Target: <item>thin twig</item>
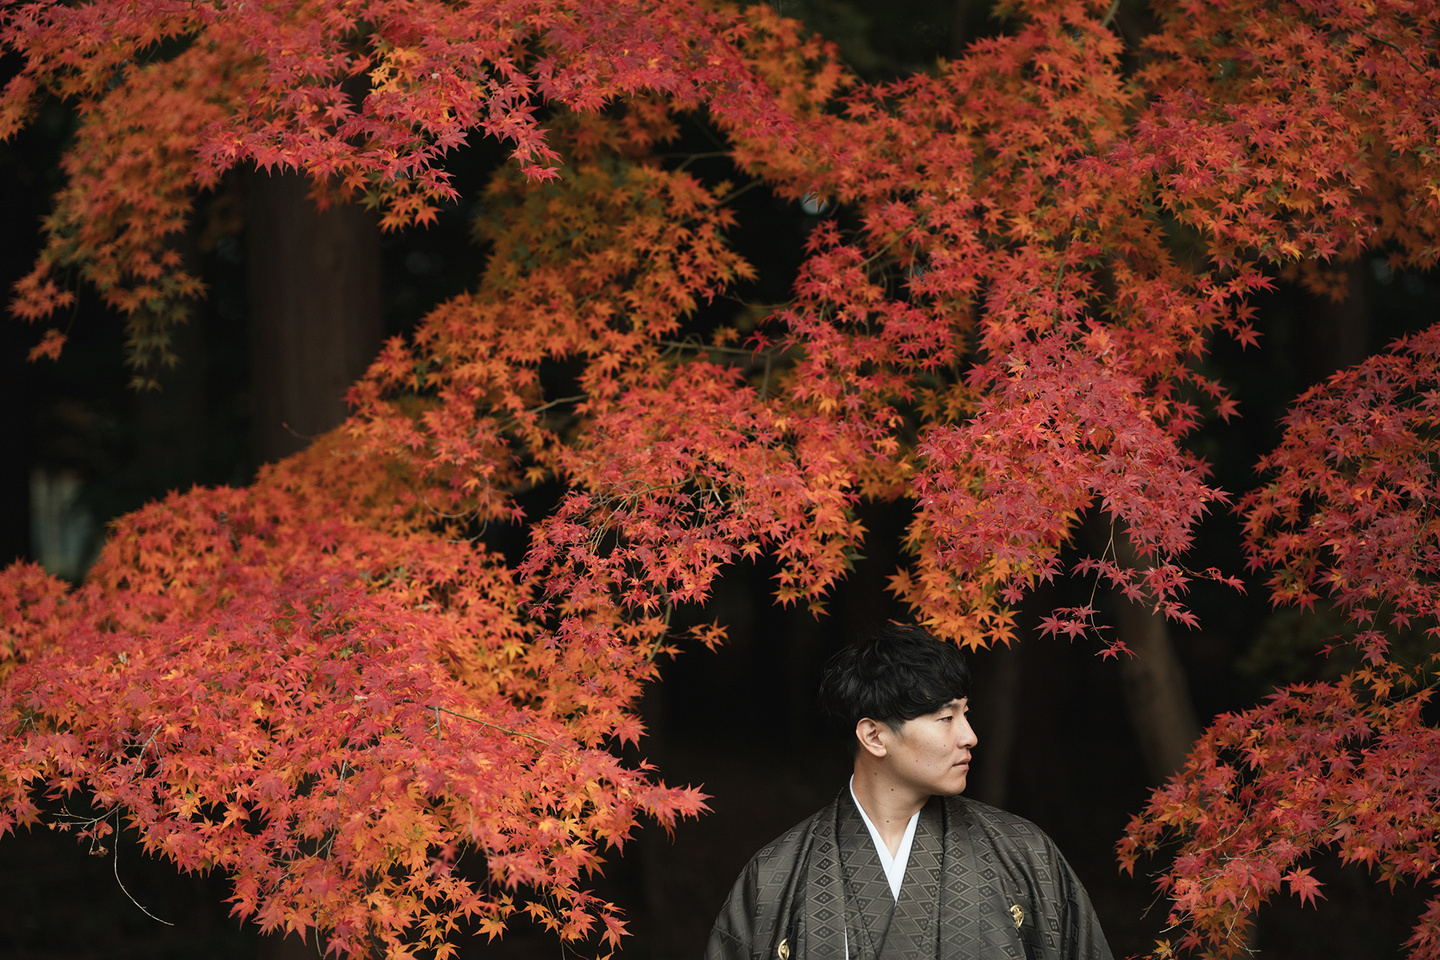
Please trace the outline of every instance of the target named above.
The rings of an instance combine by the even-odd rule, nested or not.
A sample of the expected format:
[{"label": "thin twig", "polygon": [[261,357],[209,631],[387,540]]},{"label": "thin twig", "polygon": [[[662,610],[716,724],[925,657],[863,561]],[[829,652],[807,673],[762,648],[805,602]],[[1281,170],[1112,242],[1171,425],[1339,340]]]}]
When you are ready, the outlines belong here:
[{"label": "thin twig", "polygon": [[553,746],[554,742],[501,725],[436,706],[437,713],[444,713],[471,722],[483,725],[507,734],[528,739],[546,746]]},{"label": "thin twig", "polygon": [[706,152],[685,154],[676,153],[668,154],[661,154],[662,157],[671,158],[684,157],[685,159],[675,168],[676,172],[684,171],[695,160],[727,157],[731,155],[729,151]]},{"label": "thin twig", "polygon": [[139,773],[139,767],[143,765],[143,755],[164,727],[164,721],[160,721],[139,752],[136,757],[137,765],[136,770],[132,773],[131,778],[132,782]]},{"label": "thin twig", "polygon": [[708,345],[694,342],[667,340],[660,340],[659,344],[668,348],[679,350],[693,350],[697,352],[710,352],[753,357],[757,351],[748,349],[717,345]]},{"label": "thin twig", "polygon": [[526,413],[531,415],[543,412],[559,405],[576,402],[588,399],[588,394],[580,394],[567,397],[558,398],[536,407],[528,409]]},{"label": "thin twig", "polygon": [[112,843],[112,867],[117,884],[134,905],[149,918],[168,926],[175,926],[173,922],[166,921],[151,913],[130,893],[121,880],[118,871],[118,851],[120,843],[120,828],[118,808],[116,814],[116,831]]},{"label": "thin twig", "polygon": [[762,185],[762,181],[752,181],[744,186],[734,189],[727,195],[717,201],[718,205],[724,205],[731,202],[750,190]]}]

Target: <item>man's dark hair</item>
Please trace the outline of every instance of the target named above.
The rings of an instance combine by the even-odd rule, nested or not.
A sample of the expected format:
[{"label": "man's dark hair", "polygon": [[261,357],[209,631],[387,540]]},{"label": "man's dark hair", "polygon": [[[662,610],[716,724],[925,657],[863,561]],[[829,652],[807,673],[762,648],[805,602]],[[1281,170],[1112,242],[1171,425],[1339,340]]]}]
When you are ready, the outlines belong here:
[{"label": "man's dark hair", "polygon": [[865,642],[842,649],[826,665],[819,692],[819,707],[838,725],[852,735],[859,720],[869,717],[896,729],[907,720],[938,710],[951,701],[968,697],[971,674],[959,647],[939,640],[920,626],[890,623]]}]

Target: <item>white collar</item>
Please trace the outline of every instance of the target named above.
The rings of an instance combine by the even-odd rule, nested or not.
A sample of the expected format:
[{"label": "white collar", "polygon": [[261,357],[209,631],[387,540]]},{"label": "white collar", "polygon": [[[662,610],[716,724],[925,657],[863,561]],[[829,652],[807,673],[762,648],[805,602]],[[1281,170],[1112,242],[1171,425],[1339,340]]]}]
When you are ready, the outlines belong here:
[{"label": "white collar", "polygon": [[852,775],[849,786],[851,796],[868,830],[876,849],[893,895],[897,902],[918,823],[919,810],[910,818],[903,836],[895,854],[891,855],[878,830],[866,813],[854,792]]}]

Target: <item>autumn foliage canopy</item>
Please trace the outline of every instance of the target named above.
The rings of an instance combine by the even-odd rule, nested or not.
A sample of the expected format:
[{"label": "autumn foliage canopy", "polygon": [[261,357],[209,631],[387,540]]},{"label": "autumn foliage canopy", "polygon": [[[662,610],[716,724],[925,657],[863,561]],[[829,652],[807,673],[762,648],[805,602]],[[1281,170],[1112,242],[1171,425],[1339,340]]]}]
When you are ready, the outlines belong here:
[{"label": "autumn foliage canopy", "polygon": [[[891,586],[936,633],[972,647],[1013,640],[1013,607],[1039,582],[1077,572],[1186,623],[1193,578],[1185,551],[1204,512],[1239,506],[1252,564],[1268,572],[1276,603],[1331,602],[1353,619],[1366,666],[1338,682],[1286,689],[1252,711],[1220,718],[1121,841],[1122,862],[1178,842],[1164,876],[1174,934],[1157,951],[1240,952],[1249,915],[1277,890],[1317,897],[1306,856],[1330,848],[1393,879],[1432,883],[1440,819],[1440,737],[1422,715],[1436,679],[1440,331],[1425,332],[1316,389],[1296,405],[1254,491],[1222,493],[1186,440],[1204,418],[1237,412],[1200,363],[1217,337],[1253,342],[1251,296],[1288,270],[1321,287],[1331,267],[1370,250],[1400,267],[1432,267],[1440,246],[1440,7],[1424,0],[1161,3],[1141,45],[1123,43],[1107,4],[1072,0],[1005,3],[1003,30],[933,70],[881,85],[861,81],[824,42],[768,9],[691,0],[214,0],[8,3],[0,36],[23,64],[0,99],[0,133],[13,135],[46,97],[63,98],[81,117],[38,263],[14,291],[13,314],[44,322],[87,284],[124,317],[137,364],[165,359],[168,330],[204,290],[174,249],[197,200],[238,167],[304,170],[321,202],[362,199],[395,231],[427,222],[456,192],[445,162],[457,146],[496,137],[514,154],[484,197],[484,268],[470,292],[434,307],[412,336],[391,341],[352,392],[347,424],[241,489],[193,489],[119,520],[85,583],[74,588],[24,564],[0,574],[0,834],[76,800],[67,828],[101,846],[122,826],[181,869],[229,871],[235,911],[269,929],[318,930],[332,952],[447,955],[460,928],[498,935],[517,911],[605,951],[624,934],[618,909],[589,892],[587,876],[648,817],[667,823],[703,810],[702,797],[616,755],[640,733],[633,705],[659,654],[722,634],[670,635],[674,607],[702,603],[727,564],[771,556],[781,601],[821,603],[865,541],[857,503],[897,499],[912,507],[907,560]],[[763,308],[713,309],[757,272],[726,243],[740,180],[834,212],[811,229],[789,300]],[[736,182],[706,182],[666,148],[693,116],[723,137]],[[1094,513],[1127,530],[1140,564],[1068,557],[1081,518]],[[529,548],[518,560],[485,545],[488,525],[528,524]],[[1416,926],[1410,955],[1440,959],[1440,897]],[[1052,632],[1088,634],[1094,610],[1054,612]],[[527,517],[521,498],[544,485],[562,491],[547,514]],[[560,390],[541,367],[558,361],[576,373]],[[65,337],[51,328],[34,353],[57,355]],[[483,881],[457,867],[461,856],[483,857]]]}]

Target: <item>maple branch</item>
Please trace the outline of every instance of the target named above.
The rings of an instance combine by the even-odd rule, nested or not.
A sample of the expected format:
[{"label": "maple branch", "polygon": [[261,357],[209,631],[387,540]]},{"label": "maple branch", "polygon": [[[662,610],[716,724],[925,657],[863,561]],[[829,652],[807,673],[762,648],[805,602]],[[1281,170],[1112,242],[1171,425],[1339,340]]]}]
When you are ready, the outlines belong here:
[{"label": "maple branch", "polygon": [[531,415],[541,413],[563,404],[579,402],[588,399],[588,394],[578,394],[570,396],[556,399],[533,408],[528,409],[526,413]]},{"label": "maple branch", "polygon": [[667,600],[664,607],[662,621],[665,628],[650,645],[646,653],[646,657],[649,662],[653,663],[664,649],[663,638],[668,635],[672,620],[675,607],[673,600]]},{"label": "maple branch", "polygon": [[[577,394],[555,399],[524,411],[523,416],[528,417],[542,413],[561,405],[583,401],[589,398],[589,394]],[[508,414],[496,420],[499,430],[514,431],[525,425],[519,414]],[[537,425],[535,429],[545,430],[545,428]]]},{"label": "maple branch", "polygon": [[163,920],[148,911],[126,888],[118,873],[118,852],[120,841],[119,807],[114,810],[116,826],[114,839],[112,843],[112,869],[118,886],[131,902],[148,917],[167,926],[176,926],[173,922]]},{"label": "maple branch", "polygon": [[719,158],[728,158],[733,153],[729,148],[715,151],[692,153],[674,153],[660,154],[659,156],[665,158],[675,158],[682,157],[686,158],[675,168],[676,172],[685,170],[688,165],[695,160]]},{"label": "maple branch", "polygon": [[[1240,920],[1242,916],[1247,916],[1252,911],[1237,909],[1232,914],[1226,931],[1225,938],[1227,943],[1234,942],[1234,930],[1236,923]],[[1258,952],[1256,949],[1242,943],[1240,949],[1246,953],[1253,956]]]},{"label": "maple branch", "polygon": [[744,186],[736,188],[725,196],[717,200],[717,206],[724,206],[740,196],[753,189],[762,185],[762,181],[754,180]]},{"label": "maple branch", "polygon": [[163,719],[155,728],[136,756],[136,768],[131,775],[132,780],[137,776],[140,768],[143,764],[143,755],[164,727]]},{"label": "maple branch", "polygon": [[[776,345],[759,350],[716,345],[709,345],[685,341],[663,340],[659,344],[675,351],[692,351],[696,353],[716,353],[749,361],[753,364],[763,359],[765,374],[767,381],[775,359],[787,355],[791,348],[786,345]],[[761,397],[765,397],[765,391],[762,385]]]},{"label": "maple branch", "polygon": [[525,738],[546,746],[554,746],[556,741],[548,740],[482,719],[473,717],[438,706],[433,707],[438,714],[443,713],[467,721],[483,725],[510,735]]},{"label": "maple branch", "polygon": [[[337,775],[336,808],[338,813],[341,799],[343,795],[349,758],[342,758],[342,763]],[[332,857],[335,839],[338,835],[337,830],[329,830],[323,845],[324,854],[322,858],[328,861]]]},{"label": "maple branch", "polygon": [[757,351],[719,345],[708,345],[688,341],[660,340],[658,345],[677,350],[692,350],[696,352],[710,352],[727,354],[737,356],[754,357],[758,355]]}]

